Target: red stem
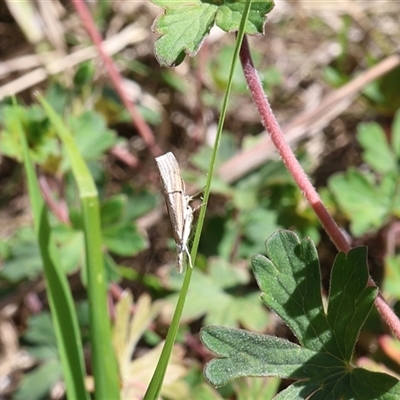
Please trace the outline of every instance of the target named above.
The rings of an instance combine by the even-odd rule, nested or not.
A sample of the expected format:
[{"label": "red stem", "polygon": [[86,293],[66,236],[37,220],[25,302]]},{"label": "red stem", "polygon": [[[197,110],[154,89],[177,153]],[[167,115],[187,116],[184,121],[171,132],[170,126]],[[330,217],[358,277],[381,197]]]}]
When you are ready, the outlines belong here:
[{"label": "red stem", "polygon": [[[67,205],[63,199],[62,199],[57,202],[53,196],[49,183],[47,179],[44,175],[39,175],[39,183],[42,194],[45,201],[48,206],[53,212],[58,219],[58,220],[67,225],[71,224],[70,223],[69,214]],[[56,181],[57,185],[60,183]]]},{"label": "red stem", "polygon": [[[270,136],[288,170],[320,220],[325,230],[339,251],[347,253],[351,248],[345,237],[324,205],[315,189],[288,144],[271,108],[253,64],[249,48],[247,37],[245,35],[240,52],[240,58],[245,77],[263,124]],[[399,340],[400,340],[400,322],[398,318],[380,294],[375,300],[375,304],[382,317]],[[368,286],[375,286],[374,282],[369,277]]]},{"label": "red stem", "polygon": [[350,245],[323,204],[319,196],[288,144],[267,100],[257,73],[253,65],[249,49],[247,38],[244,37],[240,53],[240,58],[247,82],[257,108],[261,116],[263,124],[270,136],[282,159],[295,181],[317,215],[331,239],[339,250],[347,253],[350,249]]},{"label": "red stem", "polygon": [[84,1],[80,0],[72,0],[75,9],[80,16],[83,24],[86,30],[97,49],[113,85],[123,103],[130,115],[132,122],[136,127],[143,140],[149,148],[153,156],[155,157],[161,154],[161,150],[157,144],[151,130],[140,114],[135,106],[128,98],[123,88],[123,83],[122,78],[108,54],[104,50],[102,44],[102,38]]}]

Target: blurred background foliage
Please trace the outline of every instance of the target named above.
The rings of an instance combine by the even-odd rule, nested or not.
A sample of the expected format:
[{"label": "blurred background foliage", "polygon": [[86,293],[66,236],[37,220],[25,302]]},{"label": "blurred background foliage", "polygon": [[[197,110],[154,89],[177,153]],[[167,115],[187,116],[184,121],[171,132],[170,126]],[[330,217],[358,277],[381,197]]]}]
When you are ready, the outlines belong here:
[{"label": "blurred background foliage", "polygon": [[[103,249],[116,325],[130,314],[131,307],[144,309],[144,322],[132,332],[123,324],[127,336],[135,335],[135,346],[117,350],[134,355],[126,376],[133,378],[123,382],[125,399],[140,398],[138,383],[148,380],[168,326],[182,278],[175,270],[175,249],[153,157],[131,120],[96,54],[76,12],[68,1],[45,2],[5,2],[0,5],[0,111],[0,302],[1,306],[0,351],[0,391],[2,398],[28,399],[62,398],[61,372],[43,284],[41,259],[32,226],[21,159],[21,148],[11,123],[16,116],[10,95],[15,96],[47,204],[52,211],[52,227],[75,298],[83,340],[86,345],[88,324],[83,252],[82,220],[78,194],[65,153],[47,117],[32,95],[37,90],[42,92],[72,132],[95,180],[101,200]],[[177,344],[162,394],[167,399],[271,399],[281,384],[273,379],[242,379],[216,391],[204,383],[201,366],[210,358],[197,339],[200,326],[217,323],[291,338],[287,328],[262,305],[250,268],[250,256],[264,252],[264,240],[277,228],[293,229],[300,237],[310,236],[318,245],[325,288],[336,251],[275,152],[268,153],[258,167],[247,168],[246,151],[262,144],[266,138],[239,66],[234,75],[233,94],[218,157],[219,168],[214,180],[196,266]],[[287,136],[310,179],[315,183],[333,215],[355,245],[369,245],[370,271],[395,309],[399,309],[400,289],[399,219],[400,215],[400,113],[400,66],[370,82],[366,77],[360,91],[341,100],[349,102],[343,111],[320,117],[317,126],[306,118],[300,137]],[[232,53],[234,37],[213,29],[196,58],[188,58],[176,69],[159,68],[152,51],[156,36],[150,31],[153,20],[162,11],[149,2],[117,2],[101,1],[89,4],[108,51],[123,76],[124,89],[150,127],[161,150],[174,152],[180,163],[188,193],[194,194],[203,188]],[[375,2],[348,2],[348,8],[333,3],[278,2],[265,28],[265,36],[250,38],[251,50],[267,95],[283,127],[320,103],[337,88],[350,83],[395,51],[400,38],[398,23],[399,3],[381,7]],[[357,351],[361,361],[395,375],[400,373],[398,344],[389,340],[387,329],[374,313],[364,329]],[[126,304],[121,301],[121,289],[129,289],[134,296]],[[245,154],[240,163],[228,163],[239,153]],[[201,193],[193,203],[201,207]]]}]

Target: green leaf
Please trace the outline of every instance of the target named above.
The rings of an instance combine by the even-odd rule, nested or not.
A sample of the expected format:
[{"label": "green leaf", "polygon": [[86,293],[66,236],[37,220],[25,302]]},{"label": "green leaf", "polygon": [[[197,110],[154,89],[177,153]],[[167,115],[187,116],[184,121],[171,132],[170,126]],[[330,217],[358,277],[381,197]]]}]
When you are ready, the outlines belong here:
[{"label": "green leaf", "polygon": [[119,398],[119,389],[117,366],[111,343],[110,321],[104,313],[107,308],[107,292],[103,260],[101,237],[100,210],[96,186],[71,132],[66,128],[63,121],[49,104],[42,97],[38,96],[40,102],[50,119],[66,151],[79,192],[82,210],[85,241],[88,288],[88,297],[90,305],[90,333],[92,357],[92,367],[95,383],[95,398]]},{"label": "green leaf", "polygon": [[89,84],[93,79],[95,71],[95,67],[93,62],[91,61],[86,61],[79,65],[74,77],[74,83],[76,87],[80,89],[84,86]]},{"label": "green leaf", "polygon": [[387,140],[385,133],[380,125],[376,123],[367,123],[358,125],[357,134],[357,138],[364,150],[363,157],[366,163],[368,163],[377,173],[385,173],[397,170],[397,162],[396,157]]},{"label": "green leaf", "polygon": [[191,394],[191,399],[194,400],[222,400],[225,398],[221,396],[220,396],[216,390],[209,385],[203,380],[204,381],[200,384],[195,386],[192,391]]},{"label": "green leaf", "polygon": [[127,214],[128,199],[126,195],[122,194],[113,197],[103,202],[101,207],[102,237],[103,242],[110,252],[123,256],[132,256],[145,249],[148,245],[148,243],[144,236],[138,231],[136,225],[130,221],[130,218]]},{"label": "green leaf", "polygon": [[398,95],[398,83],[400,79],[400,67],[396,67],[371,83],[364,88],[363,93],[370,101],[374,110],[381,115],[389,117],[392,117],[393,115],[400,106],[400,98]]},{"label": "green leaf", "polygon": [[254,379],[250,377],[244,377],[236,380],[232,383],[234,389],[238,400],[272,400],[276,394],[278,390],[281,380],[277,378]]},{"label": "green leaf", "polygon": [[51,389],[62,377],[62,371],[58,360],[53,359],[42,364],[24,376],[16,393],[14,399],[17,400],[24,400],[28,399],[33,400],[40,400],[44,398],[48,398],[49,393]]},{"label": "green leaf", "polygon": [[[221,6],[219,6],[216,16],[216,24],[223,30],[227,32],[233,32],[238,30],[241,18],[244,11],[246,0],[225,0]],[[271,11],[274,6],[274,1],[257,1],[252,4],[245,27],[245,33],[250,35],[263,34],[266,21],[266,14]]]},{"label": "green leaf", "polygon": [[[70,117],[69,124],[70,128],[73,133],[76,144],[79,149],[81,155],[86,161],[91,160],[95,160],[101,157],[103,153],[117,143],[117,139],[115,133],[107,128],[105,121],[100,114],[88,111],[77,117]],[[64,163],[64,169],[70,164],[66,157]]]},{"label": "green leaf", "polygon": [[50,307],[52,313],[52,317],[63,374],[67,394],[69,399],[89,399],[88,394],[84,386],[84,380],[83,355],[76,316],[73,309],[72,296],[65,275],[61,271],[58,261],[58,256],[54,240],[52,238],[47,210],[40,193],[39,183],[29,153],[27,140],[18,117],[14,122],[14,131],[18,132],[21,145],[25,171],[27,178],[28,189],[35,228],[43,262],[46,289]]},{"label": "green leaf", "polygon": [[50,314],[47,312],[43,312],[39,314],[31,316],[28,321],[28,329],[24,335],[24,339],[34,345],[46,345],[56,349],[57,345]]},{"label": "green leaf", "polygon": [[218,7],[211,3],[204,3],[198,0],[188,2],[161,0],[152,0],[155,4],[165,8],[165,13],[161,16],[157,18],[152,28],[154,32],[162,36],[156,41],[154,49],[156,58],[161,66],[172,66],[177,65],[184,60],[183,53],[193,56],[196,54],[205,37],[211,29],[214,23],[215,17]]},{"label": "green leaf", "polygon": [[71,90],[62,85],[58,82],[52,81],[54,82],[50,82],[46,90],[45,97],[47,101],[51,104],[58,114],[64,114],[67,105],[69,105],[71,100]]},{"label": "green leaf", "polygon": [[135,219],[145,214],[154,208],[157,204],[157,198],[153,193],[142,190],[140,191],[136,190],[130,186],[125,186],[123,189],[123,193],[128,197],[128,201],[126,207],[126,214],[125,218]]},{"label": "green leaf", "polygon": [[52,171],[56,169],[60,157],[60,153],[55,136],[48,129],[48,121],[43,112],[36,104],[30,107],[14,106],[5,106],[3,109],[3,121],[4,128],[1,132],[0,151],[3,154],[20,162],[22,161],[22,148],[18,133],[13,126],[15,120],[19,120],[22,125],[29,144],[29,153],[35,163],[42,165],[46,169]]},{"label": "green leaf", "polygon": [[102,232],[102,238],[105,245],[111,252],[123,256],[132,256],[147,248],[148,242],[137,230],[136,226],[129,222],[114,225],[103,229]]},{"label": "green leaf", "polygon": [[25,345],[30,355],[36,359],[43,361],[39,366],[24,375],[15,396],[15,399],[36,399],[40,400],[47,397],[51,389],[56,383],[62,379],[62,372],[57,345],[56,337],[54,333],[53,326],[50,313],[45,312],[29,317],[27,330],[23,337],[26,343]]},{"label": "green leaf", "polygon": [[[305,363],[318,354],[311,350],[303,349],[298,345],[281,338],[245,331],[245,330],[215,326],[209,326],[201,330],[201,340],[208,348],[223,358],[214,359],[206,365],[204,372],[206,378],[212,385],[219,386],[225,385],[231,380],[241,376],[274,376],[289,377],[298,379],[302,376],[301,371]],[[308,373],[318,373],[320,367],[316,365],[307,369]],[[334,358],[327,356],[324,361],[326,366],[335,362]]]},{"label": "green leaf", "polygon": [[[155,55],[161,66],[175,66],[184,60],[184,52],[192,57],[196,54],[205,38],[215,23],[222,29],[228,32],[238,31],[247,0],[217,0],[213,1],[203,0],[182,1],[178,0],[152,0],[154,4],[164,8],[164,14],[158,17],[153,24],[153,31],[162,36],[155,42]],[[245,26],[245,34],[261,34],[266,20],[265,15],[272,10],[274,3],[269,0],[260,0],[260,1],[252,3],[249,16]]]},{"label": "green leaf", "polygon": [[[346,174],[339,174],[332,177],[329,181],[329,188],[333,193],[337,202],[344,213],[351,223],[350,227],[352,232],[356,236],[360,236],[366,232],[373,229],[379,229],[386,222],[389,215],[395,199],[396,193],[396,178],[391,174],[386,174],[383,179],[381,186],[377,185],[373,178],[350,167]],[[391,181],[392,187],[389,184]]]},{"label": "green leaf", "polygon": [[21,228],[7,243],[7,258],[3,261],[0,273],[0,278],[8,280],[9,282],[16,283],[24,279],[32,279],[42,272],[43,268],[43,263],[40,254],[39,246],[38,246],[33,229],[29,228]]},{"label": "green leaf", "polygon": [[400,256],[387,256],[384,261],[385,263],[385,275],[383,283],[383,289],[384,293],[389,294],[396,297],[396,299],[400,300]]},{"label": "green leaf", "polygon": [[240,256],[246,257],[262,250],[265,241],[260,236],[260,232],[263,232],[267,235],[272,234],[279,226],[277,222],[277,213],[271,210],[267,210],[258,208],[251,212],[241,213],[239,217],[240,230],[244,239],[240,246]]},{"label": "green leaf", "polygon": [[123,216],[125,212],[127,204],[127,196],[121,194],[112,196],[112,197],[102,202],[100,211],[101,215],[101,220],[102,226],[106,226],[115,222],[119,221]]},{"label": "green leaf", "polygon": [[[258,284],[262,292],[262,300],[286,322],[301,343],[308,348],[317,351],[326,345],[332,338],[324,312],[321,293],[319,264],[315,247],[310,240],[304,240],[300,243],[296,235],[285,231],[278,231],[270,236],[266,243],[267,258],[259,255],[253,257],[252,263]],[[303,334],[310,329],[309,335]],[[269,279],[272,274],[275,279]]]},{"label": "green leaf", "polygon": [[[193,270],[189,267],[186,271],[185,276],[172,320],[161,355],[153,376],[144,397],[144,400],[152,400],[159,397],[161,391],[162,383],[165,377],[168,361],[171,355],[171,351],[177,335],[179,322],[182,314]],[[231,91],[233,71],[238,58],[240,48],[243,42],[244,32],[244,28],[250,9],[252,1],[248,0],[242,18],[237,36],[235,52],[233,57],[229,74],[230,78],[225,94],[222,106],[213,148],[213,153],[210,161],[204,193],[203,200],[204,204],[207,204],[210,195],[211,185],[216,160],[223,127],[227,111],[227,106]],[[196,260],[198,248],[206,211],[206,206],[201,208],[197,222],[196,231],[194,236],[190,254],[193,260]]]},{"label": "green leaf", "polygon": [[[258,294],[244,289],[250,278],[248,272],[242,268],[229,265],[224,261],[220,259],[214,259],[209,266],[209,274],[201,273],[198,269],[193,269],[193,280],[187,296],[185,308],[183,312],[183,318],[192,320],[204,316],[205,318],[205,324],[223,324],[229,326],[235,327],[239,324],[253,330],[263,330],[268,322],[268,315],[258,298]],[[172,289],[179,290],[182,284],[182,275],[173,270],[169,284]],[[168,300],[175,304],[177,295],[173,295]]]},{"label": "green leaf", "polygon": [[59,251],[60,263],[64,272],[69,274],[75,271],[84,264],[84,237],[81,229],[74,229],[73,227],[63,224],[57,224],[53,229],[54,239],[57,245]]},{"label": "green leaf", "polygon": [[259,255],[253,257],[252,264],[258,284],[263,292],[262,299],[268,307],[281,317],[294,333],[299,341],[299,345],[280,338],[248,332],[241,330],[212,326],[204,328],[201,332],[201,339],[207,347],[221,357],[208,363],[205,369],[205,376],[213,385],[220,386],[239,376],[275,376],[297,381],[277,395],[275,399],[372,399],[393,399],[400,395],[400,385],[397,379],[391,376],[354,367],[351,363],[355,344],[360,330],[372,308],[378,290],[373,287],[367,287],[368,273],[365,248],[352,249],[348,254],[340,253],[335,260],[332,270],[327,312],[324,308],[321,293],[321,278],[315,245],[308,238],[300,242],[296,235],[288,231],[277,231],[266,242],[266,257]]}]

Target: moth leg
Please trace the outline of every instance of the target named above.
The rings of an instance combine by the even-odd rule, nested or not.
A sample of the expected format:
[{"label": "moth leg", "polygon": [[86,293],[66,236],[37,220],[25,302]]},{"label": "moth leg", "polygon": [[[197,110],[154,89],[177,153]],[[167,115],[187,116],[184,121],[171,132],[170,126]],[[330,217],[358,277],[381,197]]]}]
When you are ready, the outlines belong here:
[{"label": "moth leg", "polygon": [[187,246],[185,244],[184,249],[184,250],[187,256],[189,265],[193,270],[193,266],[190,252],[189,251]]}]

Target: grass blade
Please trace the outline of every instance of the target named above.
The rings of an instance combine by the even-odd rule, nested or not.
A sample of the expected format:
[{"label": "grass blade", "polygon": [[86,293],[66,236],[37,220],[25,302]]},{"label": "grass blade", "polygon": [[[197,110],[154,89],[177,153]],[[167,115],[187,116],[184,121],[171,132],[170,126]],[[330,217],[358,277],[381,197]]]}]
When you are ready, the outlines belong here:
[{"label": "grass blade", "polygon": [[[212,155],[209,168],[202,206],[196,228],[196,231],[191,252],[191,259],[195,261],[205,216],[207,202],[210,194],[211,184],[224,122],[232,86],[234,70],[244,35],[245,24],[248,18],[252,0],[247,0],[246,7],[242,17],[237,37],[235,49],[231,65],[228,82],[225,94]],[[192,273],[192,268],[187,269],[174,314],[158,364],[147,391],[143,400],[153,400],[158,398],[159,396],[173,346],[176,338],[183,309],[189,286]]]},{"label": "grass blade", "polygon": [[107,299],[107,291],[103,259],[99,201],[95,185],[88,168],[79,152],[72,135],[58,115],[43,97],[39,96],[39,100],[46,112],[65,148],[71,163],[73,173],[79,190],[82,208],[86,254],[87,275],[88,283],[88,295],[90,314],[90,335],[92,354],[92,365],[95,384],[95,398],[101,400],[119,399],[119,382],[117,365],[111,338],[111,325],[107,313],[108,308]]},{"label": "grass blade", "polygon": [[77,318],[71,292],[66,278],[58,262],[59,258],[56,246],[51,234],[51,229],[48,219],[48,213],[40,191],[38,180],[29,154],[27,141],[18,114],[18,109],[15,105],[14,129],[19,134],[23,157],[23,161],[26,174],[29,194],[32,210],[35,230],[38,240],[44,267],[44,274],[54,329],[64,377],[68,399],[77,400],[83,399],[90,400],[84,384],[85,371],[82,347]]}]

